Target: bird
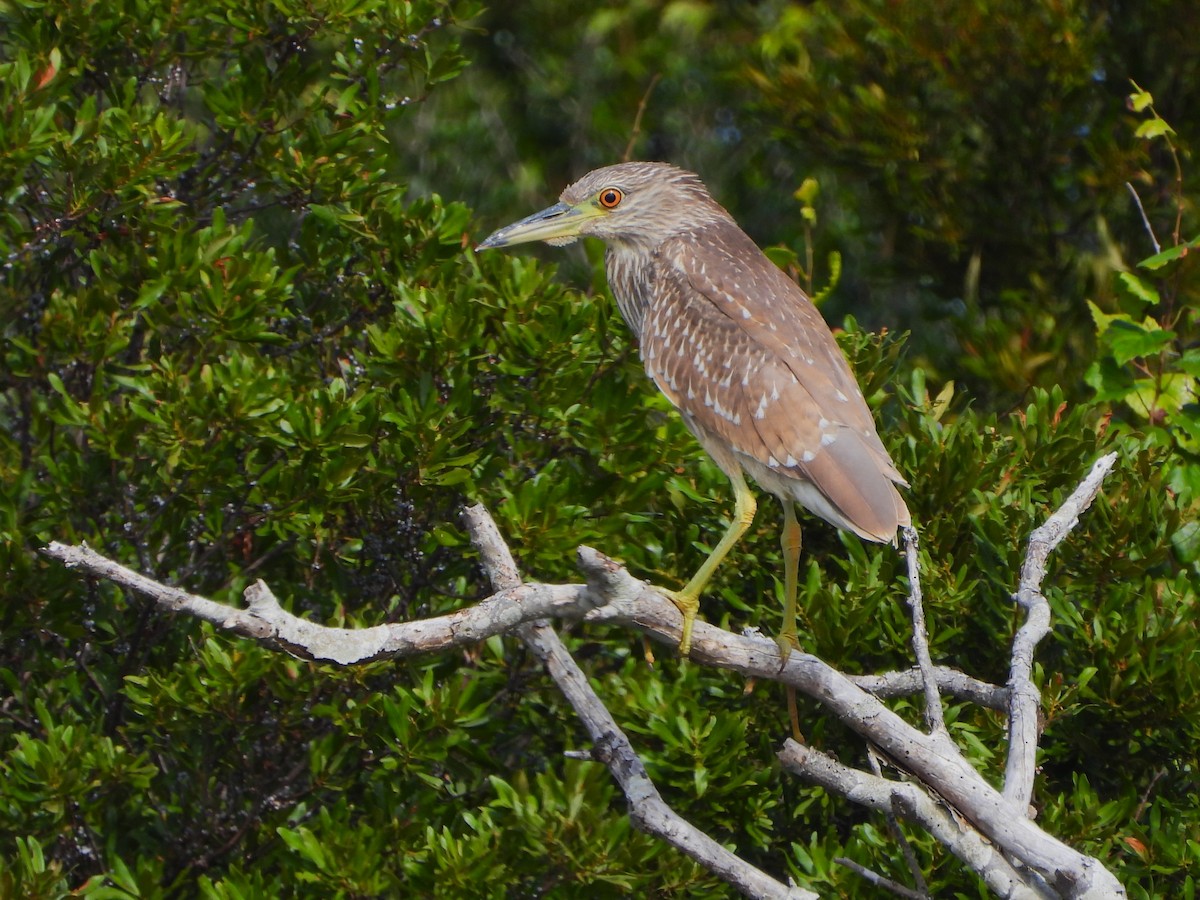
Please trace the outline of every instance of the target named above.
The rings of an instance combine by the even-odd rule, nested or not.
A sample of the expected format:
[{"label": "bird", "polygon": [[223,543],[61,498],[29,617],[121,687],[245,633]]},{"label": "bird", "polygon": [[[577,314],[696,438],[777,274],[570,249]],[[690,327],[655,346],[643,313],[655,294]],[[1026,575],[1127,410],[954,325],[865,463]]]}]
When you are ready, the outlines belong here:
[{"label": "bird", "polygon": [[668,399],[703,448],[732,483],[735,509],[725,533],[682,590],[665,591],[683,616],[679,653],[689,656],[700,597],[712,575],[752,523],[758,505],[744,475],[780,500],[783,510],[781,545],[785,564],[783,625],[776,640],[784,660],[797,644],[796,603],[801,531],[794,507],[798,504],[825,521],[873,543],[895,543],[898,530],[911,524],[910,512],[898,488],[908,486],[884,447],[865,398],[830,329],[805,291],[762,252],[694,173],[663,162],[625,162],[593,170],[564,189],[558,203],[495,231],[477,246],[477,251],[539,241],[558,247],[588,236],[604,241],[607,280],[621,314],[636,339],[646,373]]}]

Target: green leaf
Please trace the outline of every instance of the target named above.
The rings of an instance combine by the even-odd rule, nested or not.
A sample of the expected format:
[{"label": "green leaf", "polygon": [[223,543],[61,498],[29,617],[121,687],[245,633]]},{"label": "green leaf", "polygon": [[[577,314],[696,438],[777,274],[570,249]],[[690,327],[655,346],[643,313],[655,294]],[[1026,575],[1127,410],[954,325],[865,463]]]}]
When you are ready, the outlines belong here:
[{"label": "green leaf", "polygon": [[1200,560],[1200,523],[1194,520],[1183,524],[1171,537],[1172,546],[1182,562],[1187,563],[1193,563]]},{"label": "green leaf", "polygon": [[1194,348],[1186,351],[1177,358],[1174,362],[1175,367],[1195,377],[1200,378],[1200,348]]},{"label": "green leaf", "polygon": [[1157,327],[1157,323],[1150,320],[1154,327],[1139,325],[1127,320],[1115,317],[1110,320],[1109,327],[1103,334],[1103,344],[1119,365],[1123,365],[1134,359],[1149,357],[1158,353],[1170,344],[1175,337],[1175,333]]},{"label": "green leaf", "polygon": [[116,856],[111,863],[109,875],[120,889],[119,896],[124,897],[136,897],[141,896],[137,881],[123,860]]},{"label": "green leaf", "polygon": [[1186,256],[1192,250],[1200,246],[1200,237],[1173,247],[1169,248],[1140,261],[1138,266],[1151,270],[1156,270],[1175,260]]},{"label": "green leaf", "polygon": [[1130,323],[1134,321],[1130,315],[1125,313],[1118,313],[1110,314],[1103,311],[1092,301],[1088,299],[1087,304],[1091,315],[1096,326],[1097,334],[1103,336],[1113,322],[1118,321]]},{"label": "green leaf", "polygon": [[1099,670],[1094,666],[1087,666],[1080,670],[1076,678],[1076,685],[1081,691],[1085,689],[1089,683],[1097,674]]},{"label": "green leaf", "polygon": [[1135,137],[1137,137],[1149,140],[1166,135],[1171,135],[1175,134],[1174,129],[1164,120],[1160,118],[1154,118],[1143,122],[1135,129]]},{"label": "green leaf", "polygon": [[1170,373],[1156,378],[1142,378],[1135,381],[1131,390],[1122,397],[1128,407],[1140,416],[1156,422],[1164,412],[1169,417],[1196,399],[1196,379],[1184,373]]},{"label": "green leaf", "polygon": [[809,205],[813,203],[817,197],[820,189],[819,183],[816,178],[808,177],[803,180],[799,188],[797,188],[793,194],[794,198],[804,204]]},{"label": "green leaf", "polygon": [[328,864],[328,859],[320,841],[311,830],[303,826],[293,829],[282,827],[276,828],[276,832],[292,850],[312,862],[320,869],[325,869]]},{"label": "green leaf", "polygon": [[1153,286],[1129,272],[1119,272],[1117,278],[1118,285],[1123,289],[1124,296],[1142,306],[1155,306],[1161,301],[1157,291]]},{"label": "green leaf", "polygon": [[1128,101],[1131,109],[1135,112],[1142,112],[1153,105],[1153,98],[1150,92],[1140,88],[1136,82],[1131,82],[1137,90],[1128,96]]},{"label": "green leaf", "polygon": [[933,401],[930,412],[931,417],[936,421],[942,421],[954,397],[955,385],[954,381],[947,381]]}]

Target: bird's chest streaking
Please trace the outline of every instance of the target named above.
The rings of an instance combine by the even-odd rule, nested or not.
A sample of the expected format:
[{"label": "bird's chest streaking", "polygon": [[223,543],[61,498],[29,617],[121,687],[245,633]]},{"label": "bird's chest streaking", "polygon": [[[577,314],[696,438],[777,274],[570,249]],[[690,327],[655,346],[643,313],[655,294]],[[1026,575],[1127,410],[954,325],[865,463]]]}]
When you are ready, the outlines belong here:
[{"label": "bird's chest streaking", "polygon": [[657,266],[657,253],[622,242],[610,242],[606,251],[606,272],[610,288],[617,303],[619,311],[636,338],[640,341],[646,310],[653,304],[654,296],[653,286],[656,282],[652,276]]}]

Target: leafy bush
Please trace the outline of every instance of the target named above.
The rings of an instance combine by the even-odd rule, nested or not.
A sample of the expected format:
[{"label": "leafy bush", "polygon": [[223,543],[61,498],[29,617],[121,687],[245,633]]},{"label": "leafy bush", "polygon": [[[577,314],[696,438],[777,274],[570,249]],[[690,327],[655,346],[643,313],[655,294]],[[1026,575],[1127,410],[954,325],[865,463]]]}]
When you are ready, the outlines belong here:
[{"label": "leafy bush", "polygon": [[[1161,247],[1148,218],[1145,222],[1156,253],[1138,262],[1136,270],[1117,274],[1117,311],[1110,313],[1091,303],[1100,351],[1087,376],[1099,400],[1118,401],[1125,414],[1132,414],[1134,426],[1144,430],[1155,442],[1171,451],[1170,485],[1186,509],[1200,511],[1200,408],[1197,404],[1197,380],[1200,376],[1200,351],[1195,347],[1200,316],[1200,295],[1195,278],[1194,251],[1200,249],[1200,235],[1187,240],[1183,228],[1192,224],[1184,191],[1182,153],[1175,145],[1173,128],[1155,111],[1152,95],[1138,87],[1128,100],[1132,109],[1147,114],[1136,133],[1149,142],[1164,147],[1173,164],[1176,214],[1166,248]],[[1195,563],[1200,557],[1200,528],[1192,520],[1174,535],[1177,551],[1186,562]]]},{"label": "leafy bush", "polygon": [[[632,829],[607,772],[561,757],[583,734],[522,649],[495,639],[466,655],[340,670],[302,663],[158,614],[144,601],[39,559],[45,541],[84,542],[146,574],[228,602],[261,576],[300,614],[353,627],[456,610],[486,593],[456,520],[466,499],[491,507],[530,579],[573,580],[574,546],[591,542],[652,581],[678,587],[701,561],[729,510],[727,483],[644,378],[624,327],[601,292],[594,248],[573,260],[593,289],[570,292],[536,261],[468,251],[477,226],[465,206],[409,189],[461,165],[460,186],[496,176],[491,157],[470,142],[487,110],[451,117],[466,101],[451,80],[466,63],[456,23],[475,21],[476,7],[425,2],[86,4],[11,0],[0,7],[0,255],[0,594],[0,893],[30,896],[278,896],[727,894],[718,880]],[[1030,392],[1013,413],[971,408],[953,388],[848,320],[843,338],[880,417],[922,528],[935,657],[1002,681],[1014,611],[1009,600],[1026,536],[1105,448],[1121,450],[1119,468],[1051,574],[1057,629],[1043,656],[1049,734],[1037,801],[1050,828],[1108,862],[1147,896],[1184,895],[1197,867],[1195,586],[1176,561],[1188,530],[1169,488],[1191,447],[1184,403],[1162,432],[1119,432],[1073,384]],[[781,774],[773,756],[787,719],[778,693],[665,657],[651,670],[625,634],[576,627],[569,639],[673,806],[754,863],[840,894],[862,891],[836,855],[898,872],[893,849],[871,818]],[[613,79],[637,75],[597,116],[611,161],[658,54],[679,120],[712,89],[706,124],[745,89],[755,19],[741,17],[715,68],[696,55],[714,43],[715,5],[595,11],[590,41]],[[818,524],[805,530],[803,646],[852,671],[908,665],[899,560]],[[780,560],[776,517],[768,505],[702,603],[709,620],[777,630]],[[951,731],[988,765],[1004,730],[994,715],[952,705]],[[916,842],[936,894],[981,890],[928,842]],[[775,185],[775,145],[729,155],[749,183]],[[852,755],[856,745],[814,708],[802,710],[814,741]],[[543,20],[551,50],[578,43],[576,10]],[[840,187],[816,235],[819,250],[848,233]],[[612,50],[667,18],[676,30],[627,57]],[[1101,336],[1100,372],[1128,371],[1136,357]],[[563,160],[512,181],[544,199]],[[591,57],[583,51],[545,84],[563,93]],[[1179,327],[1164,372],[1187,371],[1188,332]],[[1001,315],[996,346],[1025,346],[1014,323]],[[524,119],[520,157],[540,155],[536,129]],[[729,151],[699,128],[693,140],[715,159]],[[805,217],[782,239],[797,251]],[[1160,275],[1188,271],[1182,256]]]}]

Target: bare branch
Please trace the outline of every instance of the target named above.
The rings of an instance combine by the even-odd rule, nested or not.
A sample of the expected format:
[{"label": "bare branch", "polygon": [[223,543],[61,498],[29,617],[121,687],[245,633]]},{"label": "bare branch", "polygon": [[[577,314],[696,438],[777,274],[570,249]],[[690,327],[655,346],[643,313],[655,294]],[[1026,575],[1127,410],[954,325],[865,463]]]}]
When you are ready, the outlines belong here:
[{"label": "bare branch", "polygon": [[[816,894],[779,882],[735,855],[673,811],[661,797],[629,741],[594,690],[552,627],[543,621],[521,624],[517,633],[543,664],[586,728],[594,745],[591,756],[607,766],[628,800],[631,820],[641,829],[669,843],[745,894],[757,898],[787,898],[791,900],[817,900]],[[484,568],[496,590],[512,590],[521,583],[518,569],[492,518],[481,504],[468,508],[464,514],[469,533],[480,552]],[[602,581],[608,573],[601,571],[596,574]]]},{"label": "bare branch", "polygon": [[1139,195],[1136,189],[1131,182],[1126,182],[1126,186],[1133,197],[1142,219],[1143,224],[1149,236],[1156,254],[1161,251],[1161,246],[1155,234]]},{"label": "bare branch", "polygon": [[1135,822],[1139,822],[1149,804],[1151,796],[1158,781],[1168,774],[1168,770],[1164,767],[1159,767],[1153,773],[1145,789],[1140,796],[1138,805],[1135,810],[1131,818]]},{"label": "bare branch", "polygon": [[[833,714],[862,737],[878,746],[895,764],[927,786],[970,821],[989,840],[1006,853],[1055,883],[1055,888],[1068,897],[1124,897],[1123,887],[1098,861],[1076,851],[1040,829],[994,789],[968,763],[943,733],[926,734],[912,727],[876,699],[862,691],[822,661],[806,654],[792,653],[785,670],[786,680],[827,707]],[[697,653],[693,648],[693,660],[719,666],[718,662]],[[744,648],[752,654],[767,653],[766,648]]]},{"label": "bare branch", "polygon": [[[1004,712],[1008,710],[1008,692],[1006,688],[976,679],[956,669],[935,665],[932,674],[940,691],[952,697],[972,702],[982,707]],[[882,699],[912,695],[923,691],[923,675],[917,667],[906,670],[867,675],[848,676],[854,684]]]},{"label": "bare branch", "polygon": [[[697,620],[690,657],[695,663],[733,670],[758,679],[771,679],[789,684],[826,706],[833,714],[970,819],[983,835],[1007,853],[1055,884],[1055,889],[1067,897],[1125,897],[1123,887],[1097,860],[1080,853],[1040,830],[971,767],[943,731],[927,734],[915,729],[882,703],[817,657],[796,650],[781,668],[777,645],[758,635],[735,635]],[[614,592],[607,603],[588,614],[586,621],[632,623],[658,639],[678,641],[680,616],[673,606],[648,586],[618,568],[607,573]]]},{"label": "bare branch", "polygon": [[492,596],[472,607],[436,618],[356,629],[321,626],[295,616],[282,608],[265,583],[260,580],[246,588],[247,609],[240,609],[164,585],[108,559],[90,549],[53,542],[41,551],[68,566],[113,582],[152,599],[165,610],[192,615],[238,635],[251,638],[304,659],[348,665],[401,656],[415,655],[475,644],[493,635],[504,633],[523,622],[545,617],[578,617],[591,607],[592,597],[583,585],[524,584]]},{"label": "bare branch", "polygon": [[1023,877],[996,848],[963,820],[956,818],[949,810],[914,783],[893,781],[849,767],[810,747],[788,740],[778,755],[785,768],[808,781],[860,804],[886,814],[896,813],[924,829],[985,880],[991,890],[1001,897],[1023,900],[1038,900],[1058,896],[1055,892],[1036,888]]},{"label": "bare branch", "polygon": [[652,92],[662,76],[660,72],[653,75],[640,101],[636,112],[629,139],[622,157],[622,162],[628,162],[632,157],[636,142],[641,130],[642,119]]},{"label": "bare branch", "polygon": [[832,861],[836,864],[850,869],[866,881],[891,893],[909,900],[928,900],[928,894],[923,892],[911,889],[868,868],[856,862],[845,857],[837,857]]},{"label": "bare branch", "polygon": [[1003,790],[1005,798],[1023,810],[1028,810],[1033,791],[1039,735],[1038,722],[1040,692],[1032,679],[1033,658],[1037,645],[1049,631],[1051,619],[1050,605],[1041,592],[1049,555],[1077,525],[1079,516],[1093,503],[1104,480],[1116,462],[1117,453],[1110,453],[1096,461],[1088,475],[1054,514],[1031,534],[1015,600],[1026,612],[1026,619],[1014,637],[1008,686],[1010,702],[1009,719],[1009,746]]},{"label": "bare branch", "polygon": [[[414,655],[469,645],[535,618],[572,618],[603,602],[636,598],[643,601],[628,622],[668,643],[678,643],[678,614],[675,607],[649,586],[631,577],[619,564],[589,547],[580,547],[578,563],[592,585],[525,583],[487,598],[478,608],[432,619],[360,629],[340,629],[316,625],[284,611],[261,580],[247,588],[248,610],[232,607],[150,579],[87,548],[53,542],[42,553],[95,577],[106,579],[152,599],[167,611],[190,614],[238,635],[260,641],[303,658],[349,665],[386,657]],[[948,694],[992,709],[1007,710],[1007,689],[982,682],[950,667],[934,666],[938,686]],[[922,691],[920,671],[910,670],[850,677],[853,682],[881,699],[910,695]],[[592,621],[615,622],[614,609]]]},{"label": "bare branch", "polygon": [[922,676],[922,684],[925,697],[925,718],[927,727],[931,733],[946,732],[943,711],[928,645],[928,632],[924,614],[920,581],[918,551],[918,536],[915,528],[907,526],[903,529],[909,586],[908,599],[913,625],[912,643],[915,657]]}]

